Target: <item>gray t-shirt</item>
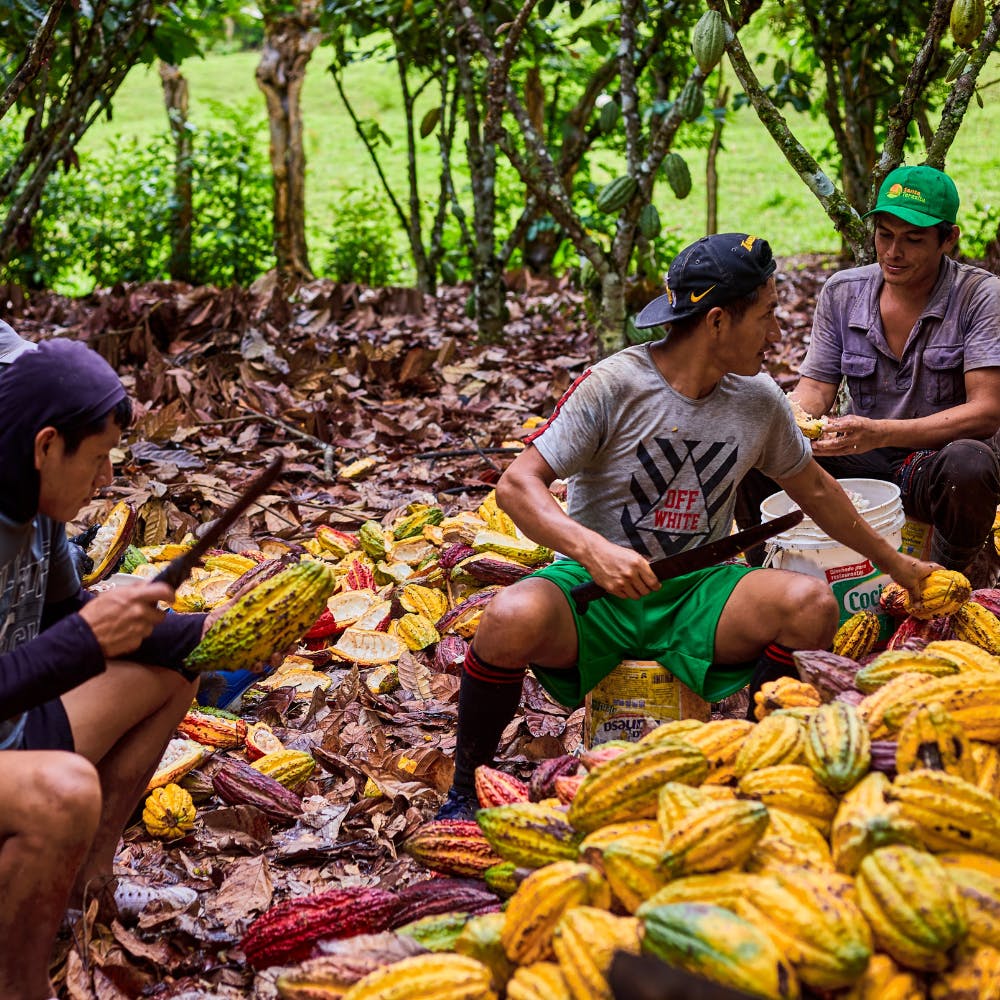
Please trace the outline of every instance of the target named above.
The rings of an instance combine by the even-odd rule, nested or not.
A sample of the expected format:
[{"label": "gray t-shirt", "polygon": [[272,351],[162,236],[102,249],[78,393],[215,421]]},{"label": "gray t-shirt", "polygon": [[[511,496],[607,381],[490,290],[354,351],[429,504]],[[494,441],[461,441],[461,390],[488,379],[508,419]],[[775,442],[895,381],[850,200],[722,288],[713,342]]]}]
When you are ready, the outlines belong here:
[{"label": "gray t-shirt", "polygon": [[[39,514],[31,524],[18,526],[0,514],[0,653],[6,653],[34,639],[38,635],[45,601],[57,602],[70,598],[79,591],[80,581],[69,553],[64,525]],[[14,718],[0,721],[0,749],[18,745],[25,718],[21,715]]]},{"label": "gray t-shirt", "polygon": [[811,451],[777,385],[766,373],[751,377],[726,375],[708,396],[695,400],[676,393],[653,362],[648,343],[626,349],[599,362],[580,376],[561,398],[549,420],[528,438],[558,477],[568,480],[568,512],[570,517],[616,543],[629,547],[652,559],[721,538],[731,531],[737,483],[754,467],[773,479],[796,475],[811,462]]},{"label": "gray t-shirt", "polygon": [[802,376],[835,385],[846,377],[853,413],[872,419],[906,419],[927,416],[966,402],[964,373],[976,369],[1000,366],[1000,278],[984,270],[945,257],[937,283],[898,360],[885,339],[879,303],[883,280],[878,264],[845,270],[828,279],[818,298],[809,348],[799,371]]}]

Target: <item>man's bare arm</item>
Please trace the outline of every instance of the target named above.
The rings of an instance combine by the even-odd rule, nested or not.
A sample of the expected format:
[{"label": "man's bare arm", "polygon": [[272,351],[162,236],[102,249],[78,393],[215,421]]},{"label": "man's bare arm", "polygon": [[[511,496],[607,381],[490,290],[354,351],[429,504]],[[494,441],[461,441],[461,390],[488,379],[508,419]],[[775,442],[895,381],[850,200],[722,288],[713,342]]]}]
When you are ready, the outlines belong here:
[{"label": "man's bare arm", "polygon": [[851,415],[831,419],[822,438],[814,443],[814,454],[819,455],[857,454],[883,447],[918,448],[939,448],[952,441],[966,438],[982,440],[991,437],[1000,427],[1000,367],[973,370],[965,375],[966,402],[931,415],[909,419],[875,420]]},{"label": "man's bare arm", "polygon": [[535,447],[529,445],[506,470],[497,485],[497,501],[526,535],[535,541],[580,562],[603,588],[616,596],[635,598],[657,589],[659,584],[646,559],[632,549],[618,545],[571,519],[552,495],[549,488],[556,477],[554,472]]},{"label": "man's bare arm", "polygon": [[811,417],[819,417],[828,414],[836,399],[838,385],[819,381],[803,376],[790,394]]}]

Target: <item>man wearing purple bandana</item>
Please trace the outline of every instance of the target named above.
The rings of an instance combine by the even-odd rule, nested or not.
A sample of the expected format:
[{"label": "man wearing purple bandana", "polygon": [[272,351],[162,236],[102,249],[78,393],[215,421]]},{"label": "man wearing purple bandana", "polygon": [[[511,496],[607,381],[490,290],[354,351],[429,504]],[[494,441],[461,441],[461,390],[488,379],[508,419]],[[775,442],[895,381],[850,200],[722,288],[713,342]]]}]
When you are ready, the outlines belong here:
[{"label": "man wearing purple bandana", "polygon": [[96,491],[112,481],[110,454],[131,419],[131,407],[117,374],[94,352],[78,342],[56,340],[17,350],[13,363],[0,371],[0,752],[0,792],[5,803],[0,826],[0,994],[8,1000],[43,1000],[54,995],[47,972],[52,944],[65,910],[114,887],[113,863],[122,831],[144,792],[166,744],[195,696],[197,684],[180,671],[183,658],[202,636],[205,615],[164,615],[157,602],[172,602],[173,590],[165,584],[143,583],[94,595],[83,593],[64,529]]}]

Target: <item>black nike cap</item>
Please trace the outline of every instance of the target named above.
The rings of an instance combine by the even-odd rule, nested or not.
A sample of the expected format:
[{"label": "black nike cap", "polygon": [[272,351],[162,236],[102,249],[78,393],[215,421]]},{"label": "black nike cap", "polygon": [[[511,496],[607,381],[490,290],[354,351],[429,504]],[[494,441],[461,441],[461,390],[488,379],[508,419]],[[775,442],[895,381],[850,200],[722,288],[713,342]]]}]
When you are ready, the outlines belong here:
[{"label": "black nike cap", "polygon": [[666,294],[655,299],[644,308],[635,320],[637,329],[669,324],[701,314],[748,294],[765,283],[777,268],[768,242],[760,237],[738,233],[707,235],[680,251],[670,264],[666,281]]}]

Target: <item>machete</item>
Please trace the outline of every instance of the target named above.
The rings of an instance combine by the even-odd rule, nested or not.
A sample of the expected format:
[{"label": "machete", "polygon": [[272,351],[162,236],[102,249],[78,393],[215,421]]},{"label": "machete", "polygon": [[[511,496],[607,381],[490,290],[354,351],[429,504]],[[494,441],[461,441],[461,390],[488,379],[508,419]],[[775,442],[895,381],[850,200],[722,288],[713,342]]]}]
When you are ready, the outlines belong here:
[{"label": "machete", "polygon": [[228,508],[211,525],[191,548],[175,558],[154,578],[152,582],[165,582],[175,589],[185,580],[204,555],[219,542],[237,520],[276,480],[283,466],[283,457],[279,455],[254,479]]},{"label": "machete", "polygon": [[[775,519],[711,542],[651,562],[650,565],[659,581],[666,580],[715,565],[799,524],[805,515],[797,509]],[[608,595],[606,591],[594,581],[574,586],[570,592],[578,614],[585,614],[590,602]]]}]

